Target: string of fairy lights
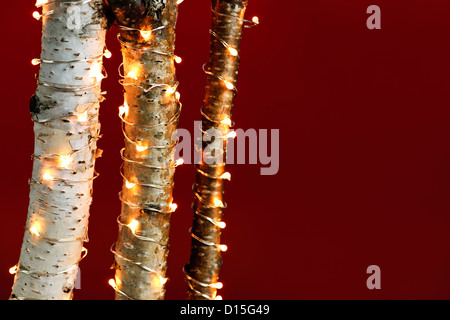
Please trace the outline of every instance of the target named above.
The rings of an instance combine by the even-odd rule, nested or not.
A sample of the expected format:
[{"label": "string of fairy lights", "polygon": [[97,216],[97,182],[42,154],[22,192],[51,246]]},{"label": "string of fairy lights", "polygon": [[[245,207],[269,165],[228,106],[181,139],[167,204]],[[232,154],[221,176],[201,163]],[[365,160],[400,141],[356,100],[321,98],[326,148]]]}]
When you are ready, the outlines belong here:
[{"label": "string of fairy lights", "polygon": [[[98,175],[94,169],[94,174],[91,178],[78,180],[73,179],[61,178],[57,176],[58,171],[70,171],[75,175],[78,173],[72,165],[77,155],[89,148],[93,148],[100,137],[99,127],[89,121],[92,113],[98,109],[98,103],[104,100],[103,91],[98,96],[98,101],[92,103],[82,111],[76,114],[72,113],[56,117],[45,118],[33,116],[33,122],[39,124],[50,126],[50,123],[56,120],[60,120],[66,122],[70,122],[74,121],[83,128],[93,128],[97,131],[91,133],[91,138],[86,144],[77,148],[73,148],[71,152],[63,154],[33,154],[32,159],[42,162],[43,169],[39,179],[30,178],[28,183],[43,185],[47,187],[51,190],[54,183],[71,187],[75,183],[88,183],[95,179]],[[101,81],[108,76],[103,73],[103,68],[90,68],[95,64],[101,66],[102,59],[111,57],[111,53],[104,47],[104,52],[100,55],[91,58],[68,60],[53,60],[46,58],[32,59],[31,63],[35,66],[42,64],[65,64],[88,63],[91,77],[95,79],[94,83],[90,85],[71,85],[50,83],[41,79],[37,80],[38,85],[51,88],[61,92],[73,92],[77,94],[81,92],[90,90],[101,86]],[[87,227],[84,236],[71,238],[55,238],[47,236],[42,230],[43,226],[39,223],[38,219],[30,219],[30,226],[25,230],[36,240],[45,240],[51,243],[89,242]],[[69,8],[74,6],[78,6],[100,0],[66,1],[37,0],[36,5],[37,8],[42,8],[47,5],[54,4],[59,4],[62,8],[50,10],[42,14],[37,11],[33,12],[32,16],[38,20],[43,20],[44,16],[48,18],[58,12],[63,12]],[[70,266],[57,272],[41,272],[27,269],[19,263],[9,269],[10,274],[15,274],[22,273],[34,276],[52,276],[67,273],[79,265],[80,261],[86,257],[88,250],[82,246],[81,257]],[[39,200],[41,205],[49,206],[43,200]],[[23,297],[15,297],[20,300],[26,299]],[[92,197],[88,204],[92,203]]]},{"label": "string of fairy lights", "polygon": [[[222,289],[224,285],[220,282],[206,283],[194,278],[186,269],[187,264],[183,269],[189,288],[198,295],[208,300],[222,300],[221,296],[217,294],[217,289]],[[234,122],[227,116],[220,120],[211,119],[204,111],[202,106],[200,110],[202,117],[215,125],[227,127],[227,133],[218,136],[214,135],[215,138],[229,139],[236,137],[236,132],[229,129],[234,126]],[[212,197],[212,204],[204,200],[197,190],[194,183],[192,190],[195,196],[202,205],[203,208],[212,209],[219,208],[223,209],[227,207],[226,203],[219,199]],[[202,67],[204,73],[219,80],[227,89],[237,93],[237,89],[230,79],[227,79],[215,73],[209,68],[206,62]],[[230,18],[235,19],[242,22],[244,28],[249,28],[254,27],[259,24],[259,18],[255,16],[250,20],[243,19],[233,15],[219,12],[211,8],[213,14]],[[192,207],[195,215],[212,224],[219,229],[223,229],[227,226],[225,222],[211,218],[197,208],[193,202]],[[214,247],[220,252],[224,252],[228,250],[227,245],[208,241],[193,233],[191,228],[189,232],[192,238],[201,243],[207,246]],[[239,53],[237,49],[233,47],[229,44],[215,32],[209,29],[209,33],[221,43],[225,47],[228,54],[234,57],[238,57]],[[219,176],[215,176],[207,173],[200,169],[199,166],[195,166],[198,173],[211,179],[220,180],[231,180],[231,174],[227,171]],[[211,296],[203,293],[196,289],[196,286],[213,288],[216,289]],[[211,133],[203,130],[200,126],[200,129],[205,136]],[[207,164],[211,167],[217,166],[217,164]]]},{"label": "string of fairy lights", "polygon": [[[179,83],[175,81],[173,84],[161,83],[152,83],[140,81],[138,76],[140,72],[135,68],[131,68],[126,75],[122,74],[121,70],[123,63],[119,67],[118,73],[120,78],[119,82],[123,87],[132,86],[137,88],[145,93],[155,89],[160,88],[165,94],[173,96],[177,107],[175,114],[166,122],[150,125],[145,125],[131,122],[127,119],[128,113],[130,108],[126,101],[119,108],[119,116],[124,137],[131,144],[135,146],[137,152],[144,152],[153,149],[165,149],[172,150],[176,147],[177,142],[167,145],[150,145],[146,144],[141,141],[135,141],[128,136],[125,130],[125,126],[137,127],[144,130],[154,129],[156,127],[162,127],[171,125],[178,122],[181,113],[182,105],[180,101],[180,94],[177,90]],[[139,32],[140,37],[144,40],[144,44],[138,44],[126,41],[118,33],[117,38],[123,49],[128,48],[141,52],[147,53],[147,52],[171,58],[174,63],[181,63],[183,59],[172,52],[166,52],[155,50],[150,44],[153,33],[166,29],[174,30],[175,26],[165,25],[146,30],[116,24],[120,30]],[[173,188],[173,183],[166,185],[151,184],[140,182],[135,176],[132,182],[131,178],[127,178],[122,169],[124,163],[129,163],[139,165],[150,169],[171,170],[184,163],[183,159],[178,159],[168,166],[156,166],[140,161],[130,159],[125,156],[125,147],[120,152],[123,163],[120,170],[126,188],[132,190],[135,186],[162,189],[169,189]],[[124,224],[123,220],[123,212],[117,219],[119,226],[119,231],[126,227],[137,240],[155,243],[163,248],[168,248],[168,243],[161,243],[152,238],[144,236],[137,232],[140,224],[137,220],[133,219]],[[154,274],[159,281],[161,291],[168,278],[164,277],[160,271],[151,268],[138,261],[131,259],[116,251],[114,243],[110,250],[116,258],[126,261],[135,265],[150,273]],[[133,203],[124,198],[122,192],[119,192],[119,198],[123,205],[137,209],[142,209],[162,214],[171,214],[175,212],[177,208],[176,203],[171,203],[167,209],[157,209],[151,206],[146,206],[143,208],[142,204]],[[121,290],[114,279],[110,279],[108,283],[118,293],[130,300],[136,300],[127,293]],[[178,0],[178,5],[182,2]]]}]

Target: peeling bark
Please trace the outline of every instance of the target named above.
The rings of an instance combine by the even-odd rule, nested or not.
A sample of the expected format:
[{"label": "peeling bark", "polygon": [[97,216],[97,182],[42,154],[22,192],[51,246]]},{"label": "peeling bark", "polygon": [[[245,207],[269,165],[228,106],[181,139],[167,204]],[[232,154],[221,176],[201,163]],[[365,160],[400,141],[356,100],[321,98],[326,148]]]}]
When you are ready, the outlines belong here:
[{"label": "peeling bark", "polygon": [[[194,191],[196,195],[193,206],[194,212],[192,235],[191,254],[189,264],[185,267],[189,286],[187,294],[188,299],[197,300],[214,299],[217,293],[219,273],[222,263],[221,251],[219,246],[220,242],[221,230],[218,224],[223,218],[223,206],[219,204],[223,202],[225,163],[207,164],[203,158],[202,163],[198,164]],[[233,103],[235,95],[234,87],[237,80],[239,64],[239,56],[231,54],[229,48],[239,51],[243,22],[247,1],[237,0],[212,0],[212,7],[213,11],[212,20],[210,55],[206,71],[208,75],[203,108],[202,125],[202,131],[206,132],[212,128],[221,131],[222,136],[226,136],[229,130],[229,124],[222,122],[231,118]],[[226,160],[226,139],[223,139],[223,159]],[[212,143],[203,141],[203,151]],[[228,81],[233,89],[228,89],[225,81]],[[223,40],[229,47],[224,45]]]},{"label": "peeling bark", "polygon": [[[100,125],[98,121],[99,103],[102,99],[100,88],[103,52],[105,44],[106,21],[101,0],[86,2],[51,1],[43,6],[43,28],[41,60],[37,91],[30,101],[30,110],[34,124],[35,142],[32,177],[30,181],[30,199],[25,234],[10,299],[24,300],[28,299],[53,300],[71,299],[79,262],[82,258],[83,241],[86,241],[93,180],[95,176],[94,165],[98,153],[96,142],[99,137]],[[67,9],[72,5],[80,11],[77,17],[79,24],[75,27],[68,24],[74,13]]]},{"label": "peeling bark", "polygon": [[[116,17],[120,30],[120,40],[122,44],[124,79],[124,110],[121,114],[125,138],[125,147],[122,151],[124,181],[121,194],[122,204],[122,212],[118,219],[119,225],[118,240],[113,251],[115,255],[115,273],[116,299],[158,300],[164,298],[167,264],[170,217],[172,210],[172,192],[175,167],[174,160],[174,142],[172,138],[176,129],[181,106],[178,99],[174,62],[175,25],[177,14],[177,0],[145,0],[130,1],[110,0],[109,3]],[[148,31],[144,36],[139,30]]]}]

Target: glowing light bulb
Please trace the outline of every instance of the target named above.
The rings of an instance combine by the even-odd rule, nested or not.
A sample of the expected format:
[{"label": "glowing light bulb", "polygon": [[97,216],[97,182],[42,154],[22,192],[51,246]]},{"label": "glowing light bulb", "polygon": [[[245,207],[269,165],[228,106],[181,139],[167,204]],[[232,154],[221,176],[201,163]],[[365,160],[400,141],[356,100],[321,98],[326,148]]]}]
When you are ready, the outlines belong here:
[{"label": "glowing light bulb", "polygon": [[138,80],[136,73],[134,71],[130,71],[129,73],[128,71],[127,77],[130,78],[135,79],[133,80]]},{"label": "glowing light bulb", "polygon": [[46,1],[48,0],[37,0],[35,5],[36,7],[40,7],[45,4],[46,4]]},{"label": "glowing light bulb", "polygon": [[101,70],[92,70],[91,75],[92,77],[96,78],[96,81],[99,82],[106,77],[102,74]]},{"label": "glowing light bulb", "polygon": [[232,131],[228,133],[226,137],[229,138],[233,139],[236,138],[237,134],[236,131]]},{"label": "glowing light bulb", "polygon": [[232,126],[232,122],[230,118],[225,118],[227,119],[222,120],[221,123],[222,124],[229,125],[227,126]]},{"label": "glowing light bulb", "polygon": [[136,145],[136,149],[138,152],[142,152],[148,149],[146,146]]},{"label": "glowing light bulb", "polygon": [[225,252],[228,250],[228,247],[225,245],[222,244],[218,246],[220,250],[220,251]]},{"label": "glowing light bulb", "polygon": [[103,54],[105,58],[109,58],[108,59],[112,57],[112,53],[107,49],[105,49],[104,54]]},{"label": "glowing light bulb", "polygon": [[108,282],[108,284],[116,290],[118,290],[117,285],[116,287],[116,283],[114,279],[110,279]]},{"label": "glowing light bulb", "polygon": [[178,0],[177,3],[177,5],[181,4],[184,0]]},{"label": "glowing light bulb", "polygon": [[227,89],[232,90],[234,89],[234,85],[230,82],[226,80],[223,81],[225,85],[227,88]]},{"label": "glowing light bulb", "polygon": [[40,20],[41,18],[41,16],[38,11],[34,11],[32,15],[34,19],[35,18],[36,20]]},{"label": "glowing light bulb", "polygon": [[141,30],[140,32],[141,36],[145,39],[144,40],[148,41],[151,36],[152,32],[151,30],[149,31]]},{"label": "glowing light bulb", "polygon": [[77,117],[78,121],[83,122],[87,121],[88,119],[88,112],[87,110],[77,115]]},{"label": "glowing light bulb", "polygon": [[217,297],[213,300],[223,300],[222,296],[218,295],[219,296],[215,296]]},{"label": "glowing light bulb", "polygon": [[214,199],[214,206],[217,207],[223,207],[224,205],[222,201],[218,199]]},{"label": "glowing light bulb", "polygon": [[33,226],[29,229],[30,233],[31,233],[37,236],[41,235],[40,234],[36,226]]},{"label": "glowing light bulb", "polygon": [[259,24],[260,22],[258,17],[256,16],[255,15],[252,19],[252,22],[256,24]]},{"label": "glowing light bulb", "polygon": [[228,48],[229,53],[233,56],[237,56],[238,54],[238,52],[235,48],[229,47]]},{"label": "glowing light bulb", "polygon": [[211,287],[217,289],[222,289],[223,287],[223,283],[219,282],[212,284]]},{"label": "glowing light bulb", "polygon": [[177,100],[181,100],[180,99],[181,96],[179,92],[177,92],[179,91],[175,92],[175,96]]},{"label": "glowing light bulb", "polygon": [[178,64],[182,62],[182,58],[178,56],[174,56],[174,61]]},{"label": "glowing light bulb", "polygon": [[53,178],[51,174],[47,172],[45,173],[44,174],[42,178],[44,180],[50,181],[54,179]]},{"label": "glowing light bulb", "polygon": [[226,172],[220,176],[220,178],[226,180],[231,181],[231,174],[228,172]]},{"label": "glowing light bulb", "polygon": [[9,273],[12,274],[16,274],[18,270],[18,266],[16,265],[14,266],[9,269]]},{"label": "glowing light bulb", "polygon": [[136,184],[137,183],[132,183],[128,181],[125,181],[126,188],[129,189],[133,188]]},{"label": "glowing light bulb", "polygon": [[163,285],[167,283],[168,279],[169,278],[165,278],[161,276],[159,276],[159,278],[161,285]]},{"label": "glowing light bulb", "polygon": [[68,155],[64,156],[60,156],[59,159],[60,157],[61,166],[65,168],[66,168],[70,165],[71,161],[71,157]]},{"label": "glowing light bulb", "polygon": [[137,228],[138,228],[139,224],[140,223],[136,220],[133,220],[128,224],[127,225],[133,233],[135,233]]},{"label": "glowing light bulb", "polygon": [[178,205],[173,203],[170,205],[171,211],[171,212],[175,212],[178,207]]},{"label": "glowing light bulb", "polygon": [[129,107],[125,101],[124,104],[124,105],[119,107],[119,115],[122,116],[128,113],[129,109]]},{"label": "glowing light bulb", "polygon": [[217,223],[217,226],[222,229],[226,228],[226,223],[222,221],[221,221]]},{"label": "glowing light bulb", "polygon": [[174,94],[176,91],[176,87],[171,87],[169,86],[166,90],[167,93],[170,94]]},{"label": "glowing light bulb", "polygon": [[40,64],[40,59],[32,59],[31,64],[35,66]]},{"label": "glowing light bulb", "polygon": [[179,166],[184,164],[184,159],[180,158],[181,159],[177,159],[175,163],[175,167]]}]

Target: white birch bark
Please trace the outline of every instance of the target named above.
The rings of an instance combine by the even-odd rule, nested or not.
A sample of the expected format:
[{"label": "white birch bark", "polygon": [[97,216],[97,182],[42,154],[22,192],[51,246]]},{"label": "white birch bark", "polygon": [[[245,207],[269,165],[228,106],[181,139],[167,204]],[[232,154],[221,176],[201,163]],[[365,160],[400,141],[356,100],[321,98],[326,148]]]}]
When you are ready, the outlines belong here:
[{"label": "white birch bark", "polygon": [[94,163],[99,152],[96,147],[100,126],[98,119],[99,102],[102,98],[100,88],[102,65],[102,57],[105,44],[106,23],[101,0],[83,1],[58,1],[48,1],[43,7],[43,28],[41,62],[37,90],[30,103],[30,109],[34,123],[35,143],[32,177],[30,181],[30,200],[25,233],[10,299],[71,299],[80,259],[84,255],[83,242],[86,238],[93,180],[95,176]]}]

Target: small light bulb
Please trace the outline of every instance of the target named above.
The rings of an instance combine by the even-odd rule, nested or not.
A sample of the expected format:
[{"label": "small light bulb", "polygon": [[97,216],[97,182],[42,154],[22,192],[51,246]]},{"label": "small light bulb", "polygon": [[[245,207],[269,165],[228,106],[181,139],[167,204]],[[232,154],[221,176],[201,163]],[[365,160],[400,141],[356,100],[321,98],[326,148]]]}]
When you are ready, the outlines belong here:
[{"label": "small light bulb", "polygon": [[184,159],[180,158],[178,159],[177,159],[175,163],[175,167],[179,166],[184,164]]},{"label": "small light bulb", "polygon": [[235,48],[229,47],[228,48],[229,53],[233,56],[237,56],[238,54],[238,52]]},{"label": "small light bulb", "polygon": [[108,59],[112,57],[112,53],[107,49],[105,49],[104,54],[103,54],[105,58],[109,58]]},{"label": "small light bulb", "polygon": [[97,79],[95,80],[98,82],[99,82],[106,77],[102,74],[101,70],[94,70],[91,72],[91,76]]},{"label": "small light bulb", "polygon": [[64,156],[60,156],[59,159],[60,157],[61,166],[65,168],[66,168],[70,165],[71,161],[71,157],[68,155]]},{"label": "small light bulb", "polygon": [[136,220],[133,220],[128,224],[127,225],[133,233],[135,233],[137,228],[138,228],[139,224],[140,223]]},{"label": "small light bulb", "polygon": [[12,274],[16,274],[18,270],[18,266],[16,265],[14,266],[9,269],[9,273]]},{"label": "small light bulb", "polygon": [[219,282],[213,284],[210,286],[216,289],[222,289],[223,287],[223,283]]},{"label": "small light bulb", "polygon": [[171,207],[171,212],[175,212],[177,210],[178,206],[178,205],[173,203],[169,206]]},{"label": "small light bulb", "polygon": [[30,233],[31,233],[37,236],[41,235],[40,234],[36,226],[33,226],[29,229]]},{"label": "small light bulb", "polygon": [[178,101],[179,101],[181,96],[179,92],[177,92],[179,91],[175,92],[175,96]]},{"label": "small light bulb", "polygon": [[229,249],[228,248],[227,245],[224,245],[222,244],[218,246],[220,250],[220,251],[225,252]]},{"label": "small light bulb", "polygon": [[176,91],[176,86],[175,88],[170,86],[166,89],[166,92],[169,94],[174,94]]},{"label": "small light bulb", "polygon": [[231,181],[231,174],[228,172],[226,172],[220,176],[220,178],[226,180]]},{"label": "small light bulb", "polygon": [[108,284],[116,290],[118,290],[117,285],[116,287],[116,283],[114,279],[110,279],[108,282]]},{"label": "small light bulb", "polygon": [[226,228],[226,223],[222,221],[221,221],[217,223],[217,226],[222,229]]},{"label": "small light bulb", "polygon": [[135,79],[133,80],[138,80],[136,73],[134,71],[130,71],[129,73],[128,71],[127,77],[130,78]]},{"label": "small light bulb", "polygon": [[141,30],[140,33],[141,35],[144,39],[145,40],[147,41],[151,36],[152,32],[151,30],[149,31]]},{"label": "small light bulb", "polygon": [[31,64],[35,66],[40,64],[41,60],[40,62],[40,59],[32,59]]},{"label": "small light bulb", "polygon": [[230,90],[233,90],[234,89],[234,85],[230,82],[226,80],[224,80],[224,83],[226,87]]},{"label": "small light bulb", "polygon": [[136,184],[137,183],[132,183],[128,181],[125,181],[126,188],[129,189],[133,188]]},{"label": "small light bulb", "polygon": [[178,56],[174,56],[174,61],[178,64],[182,62],[182,58]]},{"label": "small light bulb", "polygon": [[122,116],[127,114],[129,110],[129,107],[125,101],[124,104],[124,105],[119,107],[119,115]]},{"label": "small light bulb", "polygon": [[252,19],[252,22],[256,24],[257,24],[261,23],[259,22],[259,18],[256,16],[255,15]]},{"label": "small light bulb", "polygon": [[87,121],[88,119],[88,112],[87,110],[77,115],[77,117],[78,121],[83,122]]},{"label": "small light bulb", "polygon": [[136,149],[138,152],[142,152],[148,149],[146,146],[136,145]]},{"label": "small light bulb", "polygon": [[213,300],[223,300],[222,296],[218,295],[219,296],[215,296],[217,297]]},{"label": "small light bulb", "polygon": [[232,122],[230,118],[225,118],[227,119],[222,120],[221,123],[222,124],[229,125],[227,126],[232,126]]},{"label": "small light bulb", "polygon": [[229,139],[231,138],[232,139],[236,138],[237,134],[236,131],[232,131],[228,133],[226,137]]},{"label": "small light bulb", "polygon": [[177,3],[177,5],[181,4],[184,0],[178,0]]},{"label": "small light bulb", "polygon": [[167,283],[168,279],[169,278],[165,278],[161,276],[159,277],[161,285],[163,285]]},{"label": "small light bulb", "polygon": [[34,11],[32,15],[34,19],[35,18],[36,20],[40,20],[41,18],[41,16],[38,11]]},{"label": "small light bulb", "polygon": [[224,205],[222,201],[218,199],[214,199],[214,206],[217,207],[223,207]]},{"label": "small light bulb", "polygon": [[37,0],[35,6],[38,7],[39,7],[45,4],[47,0]]},{"label": "small light bulb", "polygon": [[47,172],[45,174],[44,172],[43,178],[42,176],[43,180],[47,180],[49,181],[53,180],[53,178],[51,174]]}]

